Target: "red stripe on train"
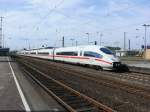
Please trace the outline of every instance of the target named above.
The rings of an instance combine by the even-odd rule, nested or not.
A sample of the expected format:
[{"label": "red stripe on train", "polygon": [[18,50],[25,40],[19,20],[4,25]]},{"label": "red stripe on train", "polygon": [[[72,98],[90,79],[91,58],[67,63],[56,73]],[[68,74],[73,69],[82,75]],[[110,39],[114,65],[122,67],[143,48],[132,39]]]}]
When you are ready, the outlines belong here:
[{"label": "red stripe on train", "polygon": [[[68,56],[58,55],[60,56],[56,55],[55,56],[55,57],[59,57],[68,58],[81,59],[91,59],[87,57],[72,56]],[[108,64],[112,64],[113,63],[109,62],[99,59],[94,59],[97,61],[103,62]],[[53,57],[53,55],[48,55],[51,57]]]},{"label": "red stripe on train", "polygon": [[[70,58],[83,59],[90,59],[88,57],[84,57],[74,56],[67,56],[59,55],[55,55],[55,57],[61,57],[66,58]],[[53,55],[48,55],[51,57],[53,57]]]},{"label": "red stripe on train", "polygon": [[108,64],[113,64],[111,62],[103,61],[105,60],[96,59],[94,60],[104,62]]}]

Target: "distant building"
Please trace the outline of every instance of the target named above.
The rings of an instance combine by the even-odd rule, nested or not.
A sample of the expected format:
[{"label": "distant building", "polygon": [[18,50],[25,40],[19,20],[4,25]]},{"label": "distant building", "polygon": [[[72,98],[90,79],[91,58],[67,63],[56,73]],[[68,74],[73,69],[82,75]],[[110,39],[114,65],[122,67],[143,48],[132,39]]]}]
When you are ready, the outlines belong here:
[{"label": "distant building", "polygon": [[126,55],[126,52],[122,50],[116,50],[115,52],[116,56],[121,57]]},{"label": "distant building", "polygon": [[9,48],[0,48],[0,56],[8,56],[9,54]]},{"label": "distant building", "polygon": [[150,48],[146,48],[148,49],[146,50],[144,58],[148,60],[150,60]]}]

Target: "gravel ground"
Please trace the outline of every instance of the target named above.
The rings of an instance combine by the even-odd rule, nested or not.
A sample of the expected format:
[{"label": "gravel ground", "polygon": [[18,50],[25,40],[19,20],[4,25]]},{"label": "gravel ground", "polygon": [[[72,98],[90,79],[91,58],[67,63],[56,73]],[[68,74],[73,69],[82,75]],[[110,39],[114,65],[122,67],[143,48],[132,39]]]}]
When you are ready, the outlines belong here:
[{"label": "gravel ground", "polygon": [[[56,63],[45,61],[39,60],[35,62],[35,59],[34,59],[30,62],[33,62],[39,66],[39,62],[40,64],[40,70],[41,70],[46,73],[47,73],[52,77],[65,83],[71,87],[91,97],[92,97],[102,103],[107,105],[120,112],[149,112],[150,110],[150,99],[147,99],[142,96],[132,93],[128,93],[128,92],[116,87],[116,88],[105,85],[104,80],[101,81],[101,84],[96,82],[87,80],[80,77],[75,76],[71,74],[67,74],[62,72],[60,73],[61,70],[59,66],[67,67],[69,68],[67,69],[72,69],[76,71],[77,71],[83,71],[89,73],[87,72],[92,70],[85,68],[81,67],[75,66],[64,64]],[[55,69],[52,67],[50,67],[54,65],[59,65],[55,67]],[[93,70],[92,71],[93,71],[97,72],[98,73],[97,71]],[[101,74],[99,71],[99,75]],[[82,70],[79,70],[82,68]],[[105,82],[107,82],[106,80]]]}]

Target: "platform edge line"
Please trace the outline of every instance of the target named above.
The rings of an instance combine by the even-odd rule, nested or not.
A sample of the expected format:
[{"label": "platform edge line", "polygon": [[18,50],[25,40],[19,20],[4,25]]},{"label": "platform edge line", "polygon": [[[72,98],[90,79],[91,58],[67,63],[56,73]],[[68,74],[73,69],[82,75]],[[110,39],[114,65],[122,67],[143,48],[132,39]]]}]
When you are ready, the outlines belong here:
[{"label": "platform edge line", "polygon": [[18,91],[20,95],[21,99],[26,111],[29,112],[31,112],[31,110],[24,95],[22,90],[17,79],[14,71],[9,60],[9,56],[7,59],[8,59],[8,63],[14,78],[14,80],[16,84]]}]

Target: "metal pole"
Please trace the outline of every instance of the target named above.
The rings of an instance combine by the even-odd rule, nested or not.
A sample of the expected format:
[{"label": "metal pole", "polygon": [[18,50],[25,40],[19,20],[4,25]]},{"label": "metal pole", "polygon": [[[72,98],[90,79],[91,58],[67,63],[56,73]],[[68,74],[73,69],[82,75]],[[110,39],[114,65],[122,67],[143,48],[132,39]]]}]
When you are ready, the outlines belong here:
[{"label": "metal pole", "polygon": [[89,44],[89,33],[88,35],[88,46]]},{"label": "metal pole", "polygon": [[62,38],[62,47],[64,47],[64,35]]},{"label": "metal pole", "polygon": [[94,41],[94,45],[97,45],[97,41]]},{"label": "metal pole", "polygon": [[[99,38],[99,32],[97,32],[97,36]],[[100,43],[101,43],[101,39],[100,39]],[[95,44],[97,44],[97,42]],[[100,35],[101,36],[101,35]],[[101,37],[100,38],[101,38]]]},{"label": "metal pole", "polygon": [[73,41],[72,42],[72,47],[73,45],[74,38],[73,40],[73,38],[69,40]]},{"label": "metal pole", "polygon": [[101,32],[100,37],[100,47],[102,42],[102,37],[103,35]]},{"label": "metal pole", "polygon": [[78,46],[78,41],[76,41],[76,46]]},{"label": "metal pole", "polygon": [[145,33],[144,44],[145,48],[144,46],[145,54],[145,55],[144,55],[146,59],[146,54],[147,46],[147,27],[149,27],[150,25],[145,24],[143,25],[145,28]]},{"label": "metal pole", "polygon": [[88,46],[89,44],[89,33],[85,33],[88,35]]},{"label": "metal pole", "polygon": [[129,52],[131,49],[131,43],[129,38]]},{"label": "metal pole", "polygon": [[28,39],[29,49],[30,51],[31,48],[30,43]]},{"label": "metal pole", "polygon": [[146,52],[147,46],[147,42],[146,44],[147,36],[147,26],[145,24],[145,35],[144,42],[145,48],[144,46],[145,50]]},{"label": "metal pole", "polygon": [[146,52],[147,46],[147,27],[150,27],[150,25],[145,24],[143,25],[145,28],[145,35],[144,42],[145,48],[144,46]]},{"label": "metal pole", "polygon": [[124,51],[126,51],[126,32],[124,32]]},{"label": "metal pole", "polygon": [[3,40],[3,27],[2,29],[3,25],[3,17],[0,17],[1,21],[0,19],[1,23],[0,28],[0,48],[2,48],[3,44],[2,46]]}]

